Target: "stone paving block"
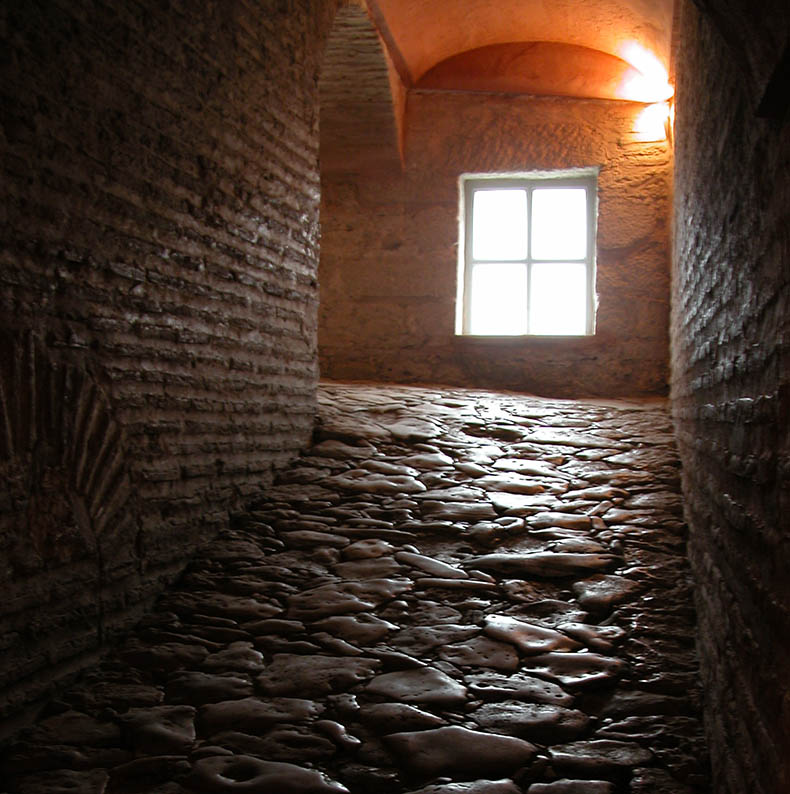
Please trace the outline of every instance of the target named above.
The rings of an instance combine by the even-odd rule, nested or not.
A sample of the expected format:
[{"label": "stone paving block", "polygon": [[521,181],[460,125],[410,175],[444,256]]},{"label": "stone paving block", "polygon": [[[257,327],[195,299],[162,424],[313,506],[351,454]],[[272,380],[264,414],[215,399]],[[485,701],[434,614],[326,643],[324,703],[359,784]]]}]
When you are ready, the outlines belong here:
[{"label": "stone paving block", "polygon": [[677,503],[677,468],[665,407],[547,401],[519,395],[326,384],[320,392],[325,421],[314,446],[196,557],[182,579],[116,651],[48,706],[37,724],[16,736],[1,758],[10,792],[200,794],[242,791],[354,794],[608,794],[619,792],[708,794],[694,652],[694,614]]}]

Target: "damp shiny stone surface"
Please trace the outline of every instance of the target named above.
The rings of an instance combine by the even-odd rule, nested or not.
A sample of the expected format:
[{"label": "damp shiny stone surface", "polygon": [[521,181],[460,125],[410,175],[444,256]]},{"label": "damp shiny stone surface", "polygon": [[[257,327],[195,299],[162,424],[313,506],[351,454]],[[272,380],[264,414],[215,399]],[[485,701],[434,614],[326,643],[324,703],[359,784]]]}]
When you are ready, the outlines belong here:
[{"label": "damp shiny stone surface", "polygon": [[3,749],[4,793],[71,792],[90,794],[207,794],[233,792],[384,794],[633,794],[650,791],[710,792],[700,719],[691,583],[684,556],[685,532],[678,495],[679,469],[666,410],[661,404],[573,402],[473,391],[323,384],[314,445],[192,561],[179,583],[112,653],[44,708],[38,723],[20,733]]}]

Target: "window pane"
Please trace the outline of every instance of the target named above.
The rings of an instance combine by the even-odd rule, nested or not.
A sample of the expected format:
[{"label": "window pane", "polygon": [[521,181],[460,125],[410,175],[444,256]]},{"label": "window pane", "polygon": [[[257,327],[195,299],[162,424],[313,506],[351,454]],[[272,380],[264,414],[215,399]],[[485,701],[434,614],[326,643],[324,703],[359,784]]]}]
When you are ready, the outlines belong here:
[{"label": "window pane", "polygon": [[475,190],[473,200],[473,258],[487,260],[514,260],[525,259],[527,254],[527,195],[525,189],[494,189],[490,190]]},{"label": "window pane", "polygon": [[527,333],[526,315],[527,297],[527,266],[520,263],[487,263],[474,265],[472,273],[471,286],[472,291],[470,305],[470,333],[485,335],[518,335]]},{"label": "window pane", "polygon": [[587,254],[587,219],[586,190],[582,188],[536,188],[532,195],[532,226],[533,230],[532,255],[533,259],[548,259],[552,260],[583,259]]},{"label": "window pane", "polygon": [[529,332],[533,334],[552,335],[582,335],[587,333],[586,321],[587,311],[587,266],[581,263],[537,263],[532,265],[531,281]]}]

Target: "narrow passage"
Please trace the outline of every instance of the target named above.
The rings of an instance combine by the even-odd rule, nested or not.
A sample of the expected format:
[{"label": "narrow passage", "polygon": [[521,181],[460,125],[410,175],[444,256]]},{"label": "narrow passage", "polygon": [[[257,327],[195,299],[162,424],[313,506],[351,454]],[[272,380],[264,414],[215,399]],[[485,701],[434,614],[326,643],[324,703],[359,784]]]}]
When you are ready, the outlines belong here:
[{"label": "narrow passage", "polygon": [[703,794],[709,790],[699,708],[693,605],[671,425],[664,404],[558,401],[489,392],[323,384],[316,443],[221,537],[207,547],[127,642],[49,707],[40,721],[5,750],[1,789],[12,794],[219,794],[245,791],[257,794]]}]

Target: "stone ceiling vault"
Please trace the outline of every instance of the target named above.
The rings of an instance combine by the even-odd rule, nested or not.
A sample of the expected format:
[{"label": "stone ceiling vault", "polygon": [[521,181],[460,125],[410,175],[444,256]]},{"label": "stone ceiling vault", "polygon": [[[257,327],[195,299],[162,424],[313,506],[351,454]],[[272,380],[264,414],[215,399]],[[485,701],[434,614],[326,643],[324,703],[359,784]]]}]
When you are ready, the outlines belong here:
[{"label": "stone ceiling vault", "polygon": [[432,0],[346,0],[338,14],[322,74],[322,162],[349,160],[361,131],[380,136],[380,155],[404,154],[406,96],[410,90],[490,92],[634,101],[648,104],[666,101],[674,93],[668,82],[674,0]]},{"label": "stone ceiling vault", "polygon": [[668,72],[673,11],[673,0],[495,0],[443,0],[431,2],[424,0],[368,0],[367,4],[378,27],[387,26],[389,45],[397,48],[408,71],[408,78],[415,84],[436,65],[459,54],[494,45],[541,42],[582,47],[620,58],[640,69],[631,52],[632,45],[637,45],[653,55]]}]

